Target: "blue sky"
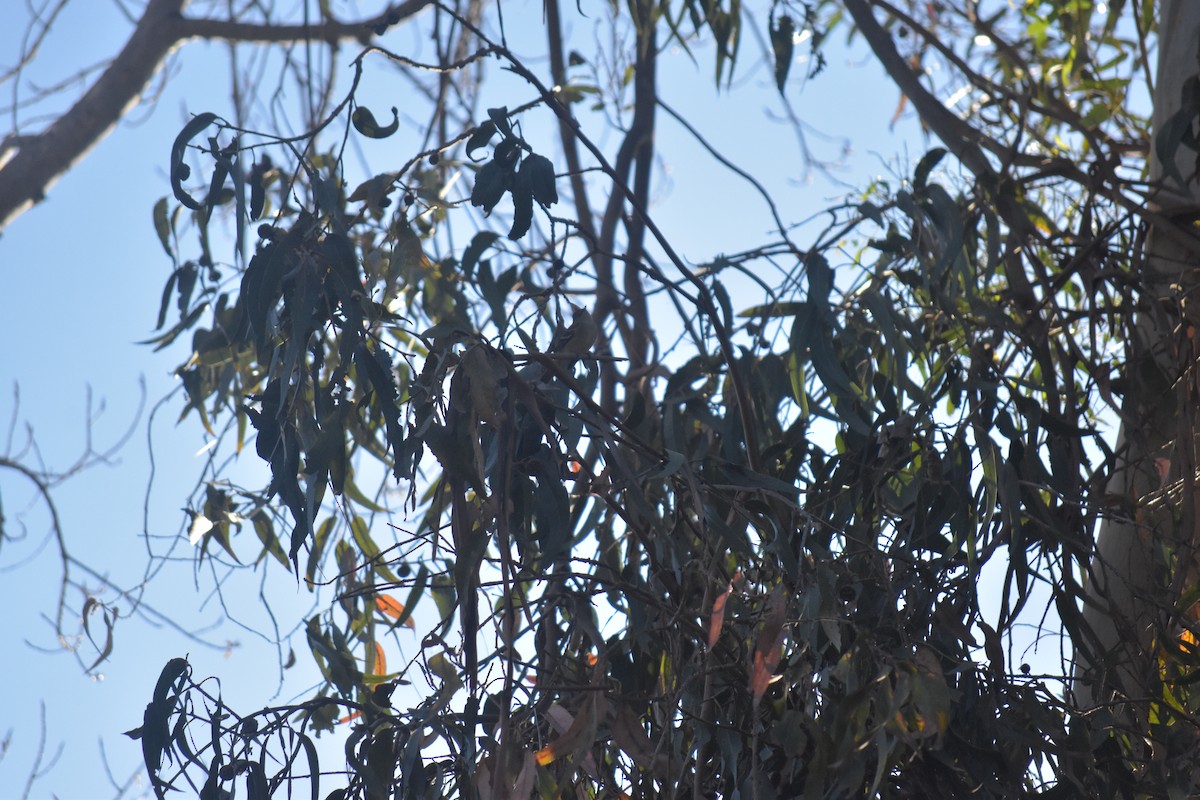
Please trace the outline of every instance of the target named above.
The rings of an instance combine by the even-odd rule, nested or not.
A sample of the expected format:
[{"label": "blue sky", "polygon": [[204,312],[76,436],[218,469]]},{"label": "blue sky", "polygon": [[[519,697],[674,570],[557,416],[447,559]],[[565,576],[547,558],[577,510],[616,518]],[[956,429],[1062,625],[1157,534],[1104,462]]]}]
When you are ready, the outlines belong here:
[{"label": "blue sky", "polygon": [[[188,114],[207,110],[230,116],[224,49],[193,42],[174,58],[165,89],[152,107],[143,105],[52,189],[47,201],[19,218],[0,238],[0,262],[5,288],[0,294],[0,424],[16,415],[15,450],[29,425],[46,467],[63,470],[79,456],[89,430],[96,449],[105,449],[136,421],[133,437],[108,464],[93,466],[55,489],[55,497],[72,554],[122,587],[140,582],[148,564],[142,512],[150,470],[147,440],[148,412],[176,386],[171,372],[188,354],[180,345],[159,353],[135,343],[151,336],[163,284],[171,269],[150,222],[153,203],[169,191],[165,170],[171,142]],[[139,617],[118,621],[114,656],[89,678],[74,658],[61,651],[44,616],[53,614],[60,572],[53,545],[45,544],[49,519],[19,476],[0,472],[0,496],[10,535],[24,527],[25,540],[5,542],[0,552],[1,645],[6,656],[0,690],[0,738],[11,730],[10,746],[0,763],[4,797],[25,784],[39,748],[39,707],[45,706],[44,766],[60,747],[59,761],[33,785],[31,797],[113,797],[101,761],[101,745],[119,785],[136,772],[141,753],[119,732],[135,727],[161,667],[171,657],[188,653],[198,675],[218,675],[229,704],[255,708],[308,690],[313,671],[298,674],[277,697],[277,648],[246,629],[224,620],[207,575],[194,579],[186,542],[145,593],[145,602],[188,629],[205,628],[210,648]],[[711,63],[702,55],[697,69],[679,52],[664,68],[663,85],[690,87],[670,99],[721,151],[769,185],[789,220],[803,220],[848,191],[815,173],[808,184],[792,130],[765,117],[780,112],[768,64],[756,62],[756,44],[747,36],[733,90],[713,93]],[[831,157],[841,157],[842,137],[850,142],[841,179],[861,186],[905,158],[915,162],[925,146],[911,118],[890,127],[897,92],[860,50],[845,52],[840,40],[829,43],[827,72],[802,90],[795,79],[788,93],[800,116],[835,139],[813,145]],[[763,241],[772,226],[761,201],[665,119],[661,119],[661,168],[653,213],[685,258],[698,263]],[[157,413],[152,432],[156,472],[145,520],[159,552],[181,532],[182,508],[199,472],[204,433],[193,416],[175,425],[181,404],[172,399]],[[67,8],[40,57],[58,77],[116,52],[130,28],[111,3]],[[306,590],[278,574],[268,587],[283,616],[300,617],[312,602]],[[230,596],[256,625],[257,573],[238,576]],[[0,63],[12,63],[23,26],[9,23],[0,33]],[[540,2],[506,7],[510,26],[519,19],[540,26]],[[367,83],[382,109],[397,102],[382,71]],[[485,92],[484,105],[516,104],[501,85]],[[88,420],[87,390],[104,412]],[[77,614],[85,597],[73,594],[67,603]],[[400,29],[395,42],[410,41]],[[129,602],[114,600],[123,613]]]}]

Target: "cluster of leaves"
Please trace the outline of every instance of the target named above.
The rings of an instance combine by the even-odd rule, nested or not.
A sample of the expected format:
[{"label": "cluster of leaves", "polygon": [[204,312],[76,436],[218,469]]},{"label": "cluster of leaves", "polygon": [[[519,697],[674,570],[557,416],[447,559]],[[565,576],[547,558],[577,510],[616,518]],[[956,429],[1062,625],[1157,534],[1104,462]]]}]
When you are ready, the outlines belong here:
[{"label": "cluster of leaves", "polygon": [[[216,541],[233,557],[239,520],[250,518],[267,554],[314,585],[333,582],[337,601],[305,626],[306,641],[328,684],[310,702],[238,718],[175,661],[161,679],[141,734],[157,790],[184,778],[213,798],[244,775],[250,796],[266,796],[320,774],[308,732],[347,727],[345,796],[698,796],[810,797],[1105,796],[1193,780],[1181,767],[1192,648],[1165,648],[1161,700],[1154,698],[1155,758],[1144,758],[1141,734],[1115,709],[1070,717],[1064,672],[1021,670],[1008,651],[1040,588],[1077,647],[1090,635],[1079,609],[1113,461],[1101,420],[1129,391],[1117,378],[1136,355],[1136,316],[1161,307],[1160,287],[1139,278],[1141,226],[1111,144],[1148,134],[1116,97],[1125,90],[1083,56],[1121,45],[1114,28],[1059,13],[1049,23],[1098,35],[1069,38],[1059,86],[1021,61],[1042,30],[1029,9],[992,15],[924,2],[925,21],[887,5],[922,58],[944,57],[982,97],[1028,79],[1014,140],[993,142],[1008,167],[960,148],[954,155],[974,174],[956,177],[937,147],[895,188],[880,183],[800,248],[781,221],[777,241],[688,270],[647,215],[658,27],[682,41],[685,14],[715,39],[718,80],[732,70],[743,20],[738,2],[632,3],[634,122],[611,165],[582,130],[568,102],[469,22],[450,15],[540,93],[529,109],[559,126],[577,218],[535,230],[534,202],[545,211],[559,200],[553,161],[532,151],[505,107],[346,194],[337,154],[303,160],[290,182],[263,155],[243,180],[240,144],[200,148],[214,175],[204,202],[186,191],[188,143],[221,120],[199,115],[176,141],[171,172],[177,201],[195,212],[203,255],[173,272],[160,325],[174,295],[181,317],[159,344],[193,330],[193,355],[179,370],[188,404],[211,430],[222,420],[240,448],[250,425],[271,479],[262,491],[208,484],[191,517],[198,544]],[[209,212],[232,199],[237,223],[269,213],[253,258],[227,283],[207,251]],[[876,48],[867,2],[796,9],[774,3],[767,36],[777,57],[791,61],[785,30],[838,21],[843,5]],[[670,362],[638,344],[655,335],[644,280],[675,302],[693,351]],[[472,206],[490,216],[510,197],[512,246],[484,228],[459,252],[447,231]],[[959,24],[1000,42],[1017,25],[1020,43],[959,59],[937,35]],[[388,673],[382,645],[403,623],[428,629],[414,662]],[[780,269],[780,280],[736,315],[727,282]],[[606,175],[607,214],[592,221],[585,168]],[[396,134],[359,108],[348,122],[367,138]],[[1103,120],[1071,113],[1080,92],[1115,109]],[[374,470],[382,486],[407,486],[404,501],[383,490],[368,498],[355,479]],[[404,710],[392,709],[409,680],[426,682],[430,693]],[[470,194],[455,204],[446,192],[455,172],[475,172]],[[165,203],[155,217],[172,258],[173,224]],[[980,582],[1001,568],[999,602],[981,596]],[[1071,156],[1097,163],[1089,175],[1069,170]],[[1176,386],[1151,363],[1141,377]],[[413,613],[426,597],[438,606],[429,619]],[[561,41],[551,21],[548,39],[562,65]]]},{"label": "cluster of leaves", "polygon": [[509,122],[507,108],[489,109],[489,120],[479,126],[465,146],[468,158],[478,149],[487,145],[498,131],[501,135],[501,141],[494,149],[491,159],[478,171],[471,195],[471,204],[482,208],[488,216],[507,192],[511,196],[514,211],[512,226],[508,235],[511,240],[518,240],[528,233],[532,222],[534,200],[545,210],[558,201],[553,164],[546,157],[530,152],[521,159],[521,152],[531,150],[522,139],[515,135]]}]

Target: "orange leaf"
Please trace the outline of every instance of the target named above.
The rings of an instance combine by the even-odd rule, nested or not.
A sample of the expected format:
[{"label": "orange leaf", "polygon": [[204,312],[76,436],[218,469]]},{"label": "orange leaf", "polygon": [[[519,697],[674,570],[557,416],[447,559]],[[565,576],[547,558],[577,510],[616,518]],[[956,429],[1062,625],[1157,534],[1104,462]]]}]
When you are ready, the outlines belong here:
[{"label": "orange leaf", "polygon": [[893,113],[890,123],[890,127],[894,128],[896,124],[901,118],[908,102],[908,96],[901,94],[897,105]]},{"label": "orange leaf", "polygon": [[[405,606],[401,603],[390,596],[386,595],[377,595],[374,600],[377,609],[385,615],[394,619],[399,619],[405,614]],[[415,630],[415,622],[410,615],[404,622],[405,626]]]},{"label": "orange leaf", "polygon": [[753,665],[750,680],[750,687],[755,703],[764,695],[767,688],[772,683],[773,669],[767,664],[767,660],[761,651],[755,651]]},{"label": "orange leaf", "polygon": [[376,642],[374,646],[375,650],[375,655],[372,673],[376,675],[383,675],[387,674],[387,664],[385,654],[381,644]]},{"label": "orange leaf", "polygon": [[560,706],[554,705],[546,711],[552,725],[561,735],[534,755],[540,765],[544,766],[565,755],[571,755],[591,746],[595,742],[598,714],[598,698],[594,695],[584,702],[583,708],[574,716]]},{"label": "orange leaf", "polygon": [[361,711],[355,711],[337,720],[337,724],[343,724],[361,716]]},{"label": "orange leaf", "polygon": [[727,600],[733,590],[733,586],[731,582],[727,589],[719,596],[714,601],[710,616],[710,620],[708,638],[707,643],[710,650],[714,647],[722,630]]},{"label": "orange leaf", "polygon": [[753,665],[749,683],[754,701],[760,700],[769,685],[779,679],[773,675],[781,658],[785,631],[784,624],[786,620],[787,600],[783,585],[779,584],[775,587],[769,600],[766,618],[759,633],[753,658]]}]

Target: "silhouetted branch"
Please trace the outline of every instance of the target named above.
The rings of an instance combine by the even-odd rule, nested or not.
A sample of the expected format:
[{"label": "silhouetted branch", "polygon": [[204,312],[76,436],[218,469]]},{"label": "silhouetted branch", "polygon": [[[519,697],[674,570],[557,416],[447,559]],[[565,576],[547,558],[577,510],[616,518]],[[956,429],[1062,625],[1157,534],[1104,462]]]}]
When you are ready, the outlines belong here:
[{"label": "silhouetted branch", "polygon": [[84,95],[66,112],[39,134],[11,135],[0,143],[0,232],[33,205],[43,200],[53,184],[109,133],[119,120],[134,106],[169,54],[177,47],[190,39],[220,39],[231,42],[270,43],[309,41],[368,40],[375,29],[381,29],[411,16],[427,6],[431,0],[412,0],[389,7],[385,12],[367,19],[350,22],[328,21],[311,25],[284,25],[241,23],[229,20],[192,19],[183,16],[186,0],[151,0],[122,50]]}]

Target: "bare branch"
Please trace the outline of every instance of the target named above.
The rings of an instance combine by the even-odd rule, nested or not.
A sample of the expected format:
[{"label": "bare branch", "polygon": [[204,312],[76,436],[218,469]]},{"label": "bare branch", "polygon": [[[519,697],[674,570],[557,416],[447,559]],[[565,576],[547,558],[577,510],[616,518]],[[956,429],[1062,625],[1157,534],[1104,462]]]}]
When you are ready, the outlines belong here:
[{"label": "bare branch", "polygon": [[276,43],[312,40],[369,39],[374,29],[385,28],[415,14],[429,4],[430,0],[406,0],[369,19],[351,22],[328,21],[315,25],[280,25],[241,23],[225,20],[188,19],[182,15],[186,0],[150,0],[144,13],[123,49],[85,94],[71,108],[38,135],[11,136],[0,144],[0,231],[43,198],[53,184],[96,145],[136,103],[169,54],[187,40],[218,38],[235,42]]},{"label": "bare branch", "polygon": [[922,85],[917,75],[898,52],[893,40],[879,24],[866,0],[846,0],[846,8],[883,67],[912,103],[924,121],[954,155],[976,175],[990,174],[993,170],[978,143],[986,137],[954,114]]},{"label": "bare branch", "polygon": [[409,0],[394,6],[370,19],[342,22],[332,20],[318,24],[297,24],[245,23],[234,20],[185,18],[178,23],[184,39],[219,40],[236,43],[288,43],[300,41],[323,41],[331,43],[344,40],[358,40],[365,44],[369,42],[375,27],[386,27],[410,16],[430,4],[432,0]]}]

